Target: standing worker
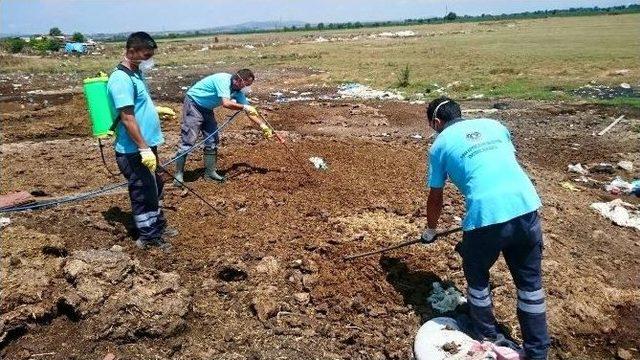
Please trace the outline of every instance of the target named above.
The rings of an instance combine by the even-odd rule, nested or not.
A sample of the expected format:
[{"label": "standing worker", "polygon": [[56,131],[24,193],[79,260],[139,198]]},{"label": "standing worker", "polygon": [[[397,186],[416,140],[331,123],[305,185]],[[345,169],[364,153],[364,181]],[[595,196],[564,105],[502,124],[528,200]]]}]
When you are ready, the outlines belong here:
[{"label": "standing worker", "polygon": [[143,73],[154,67],[152,58],[157,45],[150,35],[144,32],[134,32],[127,38],[125,57],[110,76],[107,84],[108,92],[118,114],[115,127],[116,132],[115,149],[118,167],[128,181],[128,189],[134,221],[139,234],[136,245],[144,249],[155,246],[165,248],[169,245],[164,237],[174,235],[178,231],[166,228],[166,221],[159,204],[163,189],[163,181],[157,172],[157,147],[165,142],[161,131],[159,118],[145,83]]},{"label": "standing worker", "polygon": [[217,123],[215,119],[214,109],[219,106],[233,110],[244,110],[251,120],[261,127],[264,138],[269,139],[274,135],[272,129],[260,119],[256,109],[250,105],[246,96],[250,91],[250,87],[256,78],[250,69],[241,69],[234,74],[224,73],[218,73],[205,77],[192,86],[187,92],[183,103],[181,133],[181,138],[177,154],[175,177],[180,181],[174,181],[175,186],[180,186],[183,179],[186,160],[186,151],[194,145],[200,132],[206,138],[215,133],[204,143],[204,160],[205,168],[204,179],[220,182],[225,180],[224,176],[217,173],[217,161],[219,138],[217,131]]},{"label": "standing worker", "polygon": [[543,239],[538,210],[541,206],[541,201],[530,179],[517,162],[509,130],[495,119],[462,119],[460,107],[454,100],[442,97],[432,101],[427,108],[427,119],[430,126],[438,134],[429,151],[427,221],[428,228],[421,237],[425,244],[435,241],[436,229],[443,205],[443,188],[448,177],[466,198],[466,213],[463,223],[463,241],[456,247],[462,257],[464,272],[468,287],[468,297],[472,329],[479,340],[497,341],[505,337],[498,332],[493,312],[489,282],[489,270],[502,252],[517,288],[517,314],[521,329],[526,359],[546,359],[550,342],[546,321],[545,293],[542,287],[541,266]]}]

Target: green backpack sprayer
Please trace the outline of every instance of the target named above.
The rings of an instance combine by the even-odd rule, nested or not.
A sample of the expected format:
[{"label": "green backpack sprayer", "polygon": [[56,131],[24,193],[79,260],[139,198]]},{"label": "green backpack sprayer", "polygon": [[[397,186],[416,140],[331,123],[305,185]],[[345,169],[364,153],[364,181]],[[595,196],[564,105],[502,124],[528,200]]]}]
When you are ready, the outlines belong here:
[{"label": "green backpack sprayer", "polygon": [[[107,87],[108,77],[105,73],[101,73],[96,77],[88,78],[83,81],[83,88],[88,111],[92,127],[92,135],[98,140],[101,158],[106,169],[112,176],[116,176],[108,167],[105,159],[102,140],[111,137],[114,133],[120,119],[119,115],[109,96]],[[135,72],[120,64],[115,68],[124,72],[132,78]],[[131,78],[133,85],[134,100],[137,94],[136,84]]]}]

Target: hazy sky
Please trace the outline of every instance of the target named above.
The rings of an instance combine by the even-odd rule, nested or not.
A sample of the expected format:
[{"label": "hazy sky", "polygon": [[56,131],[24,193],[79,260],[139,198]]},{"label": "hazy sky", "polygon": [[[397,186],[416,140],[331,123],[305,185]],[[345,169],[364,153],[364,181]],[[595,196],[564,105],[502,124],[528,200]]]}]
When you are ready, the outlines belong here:
[{"label": "hazy sky", "polygon": [[423,17],[442,16],[447,9],[461,15],[495,14],[548,9],[598,6],[602,7],[632,4],[638,1],[592,0],[414,0],[385,1],[379,0],[257,0],[232,1],[211,0],[0,0],[0,33],[46,33],[51,27],[58,26],[65,33],[80,31],[84,33],[113,33],[140,30],[153,31],[198,29],[256,21],[281,20],[293,20],[316,23],[379,20],[392,20]]}]

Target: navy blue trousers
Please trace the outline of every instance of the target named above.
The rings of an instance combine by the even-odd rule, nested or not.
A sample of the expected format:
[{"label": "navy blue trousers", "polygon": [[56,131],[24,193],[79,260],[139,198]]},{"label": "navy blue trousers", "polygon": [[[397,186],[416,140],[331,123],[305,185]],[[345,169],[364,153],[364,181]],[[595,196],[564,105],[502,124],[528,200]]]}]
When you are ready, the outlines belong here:
[{"label": "navy blue trousers", "polygon": [[546,358],[550,342],[547,328],[546,315],[545,295],[542,287],[541,266],[543,243],[542,230],[537,210],[515,218],[507,222],[488,226],[465,232],[463,238],[457,249],[462,256],[464,273],[468,284],[468,295],[470,314],[474,329],[480,337],[491,339],[497,336],[496,320],[494,316],[489,285],[489,271],[502,252],[517,288],[517,313],[522,332],[523,344],[526,355],[533,359]]},{"label": "navy blue trousers", "polygon": [[[128,189],[134,221],[139,235],[139,239],[146,241],[152,240],[160,237],[164,231],[166,224],[163,212],[159,205],[163,189],[163,181],[157,172],[152,174],[150,170],[141,163],[141,155],[137,153],[126,154],[120,153],[116,153],[116,161],[121,172],[128,181]],[[156,147],[151,147],[152,151],[157,155]]]}]

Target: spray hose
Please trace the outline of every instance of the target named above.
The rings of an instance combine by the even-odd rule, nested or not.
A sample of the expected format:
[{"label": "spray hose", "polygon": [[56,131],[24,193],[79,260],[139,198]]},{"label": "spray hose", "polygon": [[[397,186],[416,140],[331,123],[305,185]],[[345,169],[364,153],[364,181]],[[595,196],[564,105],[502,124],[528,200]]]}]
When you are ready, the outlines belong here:
[{"label": "spray hose", "polygon": [[[94,198],[120,188],[127,186],[128,182],[122,182],[124,183],[115,184],[91,191],[83,193],[72,195],[28,205],[23,205],[11,207],[0,208],[0,213],[6,213],[19,212],[31,210],[36,210],[53,207],[72,202],[87,200]],[[175,162],[179,158],[188,154],[204,143],[219,132],[234,120],[235,117],[243,111],[238,111],[231,116],[214,132],[209,135],[201,141],[177,155],[177,156],[161,165],[163,168]]]}]

